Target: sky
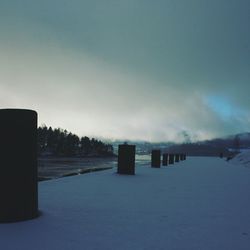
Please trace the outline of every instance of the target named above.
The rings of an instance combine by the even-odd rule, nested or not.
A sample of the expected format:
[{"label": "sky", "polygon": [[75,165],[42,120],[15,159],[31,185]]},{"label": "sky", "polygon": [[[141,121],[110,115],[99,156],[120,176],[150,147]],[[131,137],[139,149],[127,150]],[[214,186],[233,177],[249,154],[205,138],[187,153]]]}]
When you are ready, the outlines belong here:
[{"label": "sky", "polygon": [[48,126],[64,128],[81,136],[90,136],[113,139],[124,139],[154,141],[183,141],[187,134],[193,140],[202,140],[250,131],[250,34],[249,30],[250,16],[250,0],[244,0],[113,0],[21,0],[0,0],[0,108],[24,108],[37,110],[39,117],[39,125],[44,124]]}]

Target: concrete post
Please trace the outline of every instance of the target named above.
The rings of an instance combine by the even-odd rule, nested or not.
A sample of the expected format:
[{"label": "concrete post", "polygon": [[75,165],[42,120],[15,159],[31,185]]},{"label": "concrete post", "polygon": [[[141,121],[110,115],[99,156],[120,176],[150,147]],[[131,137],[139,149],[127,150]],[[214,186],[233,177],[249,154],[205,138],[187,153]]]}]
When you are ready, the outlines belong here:
[{"label": "concrete post", "polygon": [[186,155],[185,153],[183,159],[186,160]]},{"label": "concrete post", "polygon": [[165,153],[163,155],[163,160],[162,164],[163,166],[167,166],[168,164],[168,155],[169,154]]},{"label": "concrete post", "polygon": [[38,216],[38,199],[37,176],[37,113],[31,110],[15,109],[0,109],[0,222],[13,222],[32,219]]},{"label": "concrete post", "polygon": [[174,154],[169,154],[169,162],[170,166],[172,164],[174,164]]},{"label": "concrete post", "polygon": [[159,150],[152,150],[151,159],[151,166],[154,168],[160,168],[161,164],[161,151]]},{"label": "concrete post", "polygon": [[179,154],[175,154],[175,162],[179,162],[180,160],[180,155]]},{"label": "concrete post", "polygon": [[183,154],[179,154],[179,160],[182,161],[183,161]]},{"label": "concrete post", "polygon": [[186,160],[185,159],[185,155],[183,153],[182,155],[182,161]]},{"label": "concrete post", "polygon": [[135,151],[136,147],[135,145],[131,145],[123,144],[124,145],[119,145],[118,152],[118,173],[121,174],[134,175],[135,173]]}]

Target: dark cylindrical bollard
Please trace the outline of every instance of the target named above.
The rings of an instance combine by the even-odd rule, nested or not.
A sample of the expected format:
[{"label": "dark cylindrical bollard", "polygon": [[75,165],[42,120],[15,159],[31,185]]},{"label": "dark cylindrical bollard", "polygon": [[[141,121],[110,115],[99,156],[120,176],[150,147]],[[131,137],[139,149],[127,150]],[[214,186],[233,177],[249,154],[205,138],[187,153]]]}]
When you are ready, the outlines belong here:
[{"label": "dark cylindrical bollard", "polygon": [[183,160],[186,160],[186,154],[183,155]]},{"label": "dark cylindrical bollard", "polygon": [[120,174],[134,175],[135,173],[135,150],[136,146],[135,145],[131,145],[123,144],[124,145],[119,145],[118,152],[118,171],[116,171]]},{"label": "dark cylindrical bollard", "polygon": [[169,154],[169,162],[170,166],[172,164],[174,164],[174,154]]},{"label": "dark cylindrical bollard", "polygon": [[159,150],[152,150],[151,159],[151,166],[154,168],[160,168],[161,164],[161,151]]},{"label": "dark cylindrical bollard", "polygon": [[37,176],[37,113],[31,110],[15,109],[0,109],[0,222],[13,222],[32,219],[38,216],[38,199]]},{"label": "dark cylindrical bollard", "polygon": [[182,155],[182,161],[186,160],[185,159],[185,155],[183,153]]},{"label": "dark cylindrical bollard", "polygon": [[183,154],[179,154],[179,160],[182,161],[183,161]]},{"label": "dark cylindrical bollard", "polygon": [[162,164],[163,166],[167,166],[168,164],[168,154],[164,153],[163,155],[163,159]]},{"label": "dark cylindrical bollard", "polygon": [[222,158],[223,158],[223,153],[220,153],[219,157]]},{"label": "dark cylindrical bollard", "polygon": [[179,162],[180,160],[180,155],[179,154],[175,154],[175,162]]}]

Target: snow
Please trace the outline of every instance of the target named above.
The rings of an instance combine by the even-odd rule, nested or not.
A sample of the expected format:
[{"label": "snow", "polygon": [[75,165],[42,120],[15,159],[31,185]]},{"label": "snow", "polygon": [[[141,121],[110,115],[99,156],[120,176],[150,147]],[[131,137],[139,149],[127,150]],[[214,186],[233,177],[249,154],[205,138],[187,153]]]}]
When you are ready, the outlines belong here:
[{"label": "snow", "polygon": [[42,213],[38,219],[18,223],[0,224],[0,244],[2,250],[26,250],[33,249],[40,250],[61,249],[108,250],[112,249],[123,250],[153,250],[218,250],[250,250],[250,201],[249,197],[250,183],[250,169],[237,165],[231,164],[219,158],[199,157],[190,157],[185,161],[171,166],[154,169],[147,165],[136,167],[136,176],[125,176],[116,174],[116,169],[64,178],[39,183],[39,206]]},{"label": "snow", "polygon": [[230,163],[238,165],[244,165],[246,167],[250,167],[250,150],[248,149],[243,151],[237,155],[231,160],[230,159]]}]

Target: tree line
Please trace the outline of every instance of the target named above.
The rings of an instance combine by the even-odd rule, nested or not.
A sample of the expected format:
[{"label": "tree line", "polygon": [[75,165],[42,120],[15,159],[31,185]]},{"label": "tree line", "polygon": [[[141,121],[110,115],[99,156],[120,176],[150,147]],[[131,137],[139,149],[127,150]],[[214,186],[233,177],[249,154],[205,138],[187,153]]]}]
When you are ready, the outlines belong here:
[{"label": "tree line", "polygon": [[94,138],[91,139],[86,136],[79,138],[78,136],[60,128],[52,129],[50,126],[49,128],[45,125],[38,128],[38,155],[68,156],[77,156],[81,157],[88,156],[109,156],[113,155],[113,146],[110,144],[106,144],[101,141]]}]

